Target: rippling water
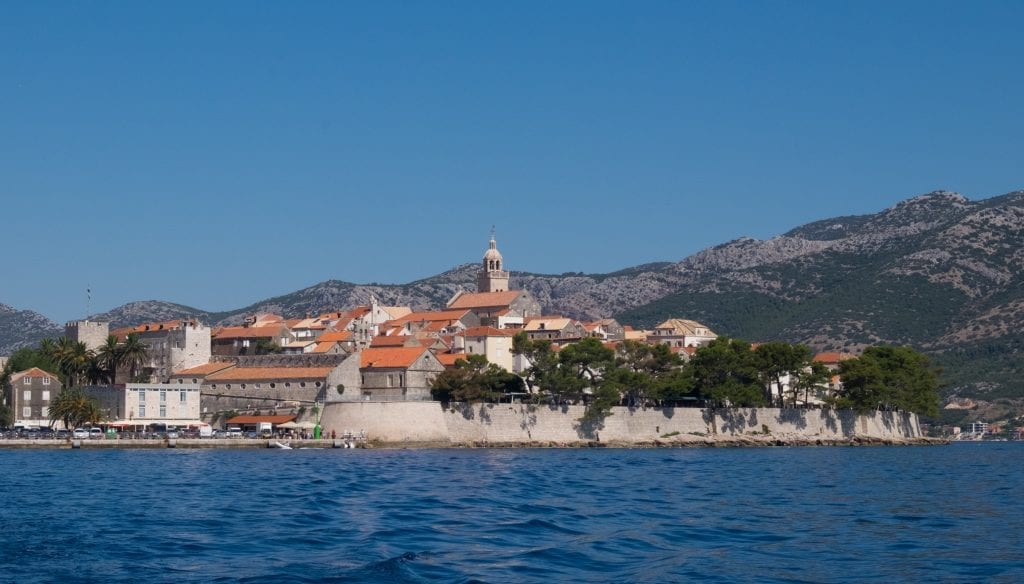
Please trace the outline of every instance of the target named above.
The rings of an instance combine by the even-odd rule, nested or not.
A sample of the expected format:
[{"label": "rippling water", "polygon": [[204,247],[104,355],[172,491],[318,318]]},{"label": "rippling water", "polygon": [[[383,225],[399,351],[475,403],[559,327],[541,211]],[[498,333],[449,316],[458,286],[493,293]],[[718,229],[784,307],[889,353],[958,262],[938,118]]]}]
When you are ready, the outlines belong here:
[{"label": "rippling water", "polygon": [[896,448],[834,448],[582,450],[208,450],[0,451],[0,467],[5,478],[0,578],[13,582],[301,582],[718,581],[1024,581],[1024,505],[1021,501],[1023,443]]}]

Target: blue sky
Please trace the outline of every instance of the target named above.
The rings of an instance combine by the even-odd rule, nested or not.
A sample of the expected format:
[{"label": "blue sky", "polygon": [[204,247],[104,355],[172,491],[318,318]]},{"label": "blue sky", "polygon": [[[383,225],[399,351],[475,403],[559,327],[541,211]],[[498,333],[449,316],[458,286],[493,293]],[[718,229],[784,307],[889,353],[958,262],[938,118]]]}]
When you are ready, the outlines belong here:
[{"label": "blue sky", "polygon": [[5,247],[0,303],[41,312],[60,321],[84,315],[87,284],[97,313],[133,300],[161,299],[209,310],[229,309],[326,280],[405,283],[481,257],[492,224],[511,270],[605,272],[652,261],[673,260],[742,235],[767,238],[814,219],[878,211],[912,195],[949,188],[976,200],[1024,188],[1023,36],[1024,2],[300,2],[4,2],[0,22],[0,197]]}]

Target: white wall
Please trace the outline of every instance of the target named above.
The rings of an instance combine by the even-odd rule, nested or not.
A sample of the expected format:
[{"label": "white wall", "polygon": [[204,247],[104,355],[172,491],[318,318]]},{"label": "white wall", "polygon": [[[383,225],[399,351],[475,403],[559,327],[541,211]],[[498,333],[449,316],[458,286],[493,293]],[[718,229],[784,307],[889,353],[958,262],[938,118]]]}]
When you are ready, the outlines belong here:
[{"label": "white wall", "polygon": [[649,442],[667,435],[738,436],[767,433],[780,437],[802,437],[814,439],[845,439],[859,437],[885,439],[918,438],[921,434],[916,415],[907,413],[881,412],[860,416],[851,411],[787,409],[768,409],[709,410],[689,408],[643,409],[613,408],[613,414],[596,427],[586,427],[578,421],[585,411],[582,406],[549,407],[518,404],[500,404],[454,405],[446,409],[438,402],[361,402],[328,404],[322,418],[324,428],[341,432],[366,432],[368,439],[386,442],[427,442],[450,443],[481,442],[504,443],[544,442],[571,443],[598,440],[604,442]]}]

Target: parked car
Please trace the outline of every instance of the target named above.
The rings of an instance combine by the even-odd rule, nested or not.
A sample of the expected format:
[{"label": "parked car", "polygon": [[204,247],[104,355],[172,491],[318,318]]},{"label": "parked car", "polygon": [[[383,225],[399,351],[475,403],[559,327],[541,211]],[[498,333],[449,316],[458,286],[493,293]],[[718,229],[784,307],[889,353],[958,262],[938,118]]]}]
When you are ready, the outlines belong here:
[{"label": "parked car", "polygon": [[232,426],[227,428],[227,438],[238,438],[242,437],[242,429],[237,426]]},{"label": "parked car", "polygon": [[72,432],[72,437],[76,439],[84,439],[89,438],[89,430],[84,428],[77,428]]},{"label": "parked car", "polygon": [[178,431],[174,429],[168,429],[166,433],[166,438],[169,439],[176,439],[180,437],[180,435]]},{"label": "parked car", "polygon": [[227,432],[226,430],[218,429],[213,432],[212,437],[212,438],[219,439],[224,439],[228,437]]},{"label": "parked car", "polygon": [[88,434],[90,439],[100,439],[104,438],[103,430],[99,428],[94,427],[89,429]]},{"label": "parked car", "polygon": [[57,436],[55,432],[52,428],[47,427],[39,429],[39,439],[53,439]]},{"label": "parked car", "polygon": [[55,437],[58,439],[67,439],[71,437],[71,433],[68,429],[62,429],[57,431]]}]

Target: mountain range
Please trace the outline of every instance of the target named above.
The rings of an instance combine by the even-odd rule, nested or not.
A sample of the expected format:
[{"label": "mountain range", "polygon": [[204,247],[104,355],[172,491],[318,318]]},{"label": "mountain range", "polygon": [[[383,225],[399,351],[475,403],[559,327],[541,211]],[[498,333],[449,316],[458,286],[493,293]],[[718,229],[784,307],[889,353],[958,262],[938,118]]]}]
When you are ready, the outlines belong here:
[{"label": "mountain range", "polygon": [[[909,344],[929,353],[945,370],[946,394],[990,401],[1024,399],[1024,381],[1020,380],[1024,325],[1024,190],[976,202],[955,193],[939,191],[906,200],[878,213],[820,220],[767,240],[742,238],[701,251],[678,262],[651,263],[607,274],[565,273],[554,275],[512,272],[512,286],[531,291],[548,313],[588,319],[613,316],[625,324],[646,328],[671,316],[702,321],[718,333],[754,341],[779,340],[807,343],[817,350],[856,350],[873,343]],[[364,304],[374,295],[384,304],[409,305],[417,309],[438,309],[460,289],[473,290],[478,264],[465,264],[432,277],[401,285],[363,285],[333,280],[227,312],[211,312],[162,301],[133,302],[92,318],[111,321],[113,327],[193,315],[212,325],[237,323],[252,312],[271,312],[294,317]],[[57,325],[40,315],[0,305],[0,354],[62,332]]]}]

